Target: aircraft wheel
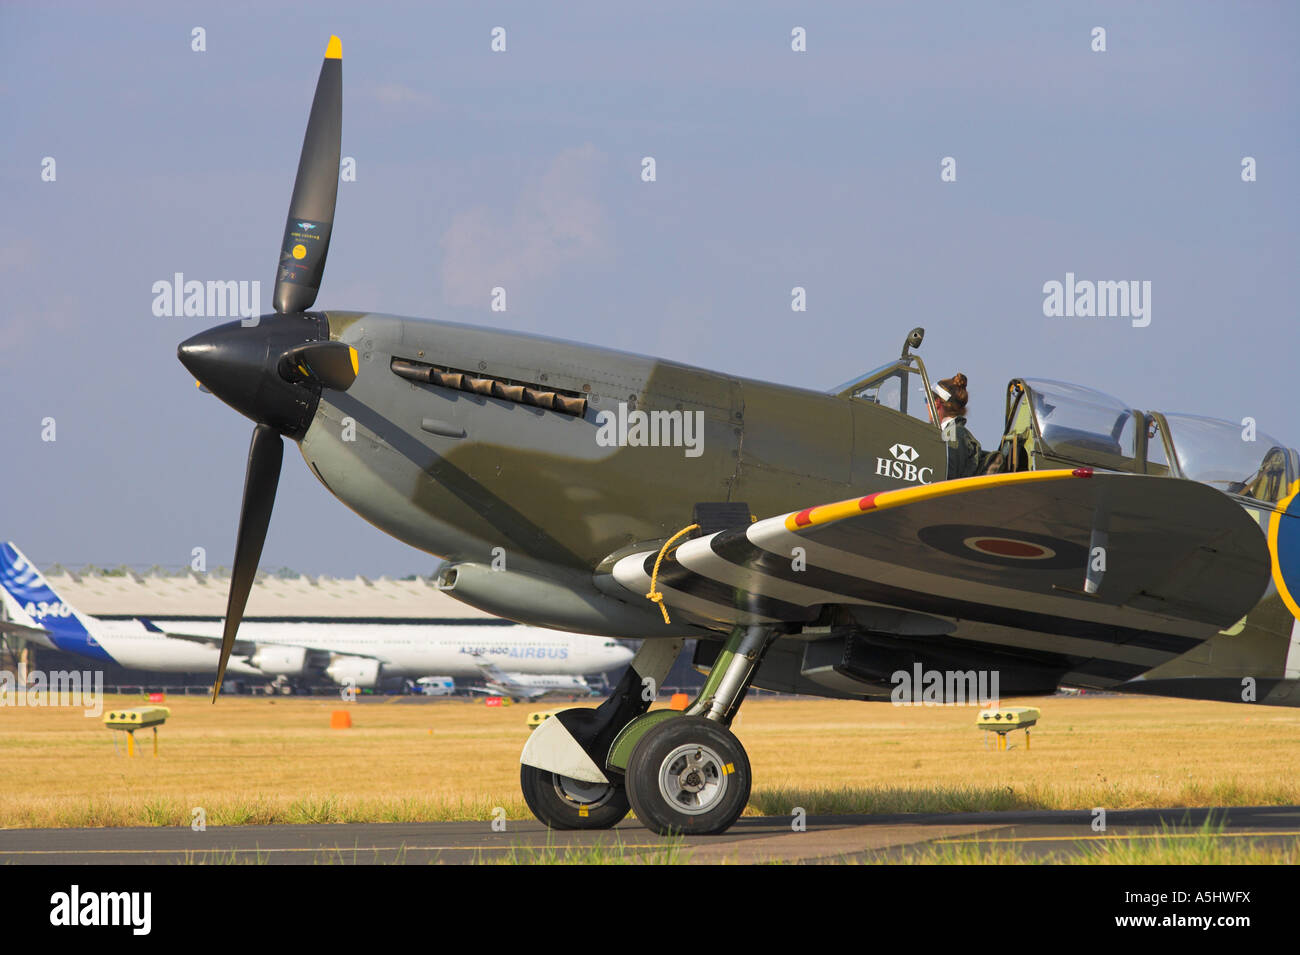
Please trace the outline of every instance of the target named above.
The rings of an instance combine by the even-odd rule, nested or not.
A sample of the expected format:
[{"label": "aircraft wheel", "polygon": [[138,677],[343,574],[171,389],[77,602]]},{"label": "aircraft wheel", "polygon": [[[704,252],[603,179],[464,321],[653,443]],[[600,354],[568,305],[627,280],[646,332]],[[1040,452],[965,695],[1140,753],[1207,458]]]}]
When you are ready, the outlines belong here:
[{"label": "aircraft wheel", "polygon": [[560,830],[588,829],[592,830],[612,828],[629,812],[629,802],[623,786],[617,783],[604,784],[584,782],[526,765],[521,765],[521,788],[525,801],[536,817],[550,828]]},{"label": "aircraft wheel", "polygon": [[719,723],[702,717],[684,716],[664,720],[648,730],[631,752],[626,776],[629,801],[638,819],[656,834],[717,834],[726,831],[742,813],[750,796],[751,769],[747,754],[736,737]]}]

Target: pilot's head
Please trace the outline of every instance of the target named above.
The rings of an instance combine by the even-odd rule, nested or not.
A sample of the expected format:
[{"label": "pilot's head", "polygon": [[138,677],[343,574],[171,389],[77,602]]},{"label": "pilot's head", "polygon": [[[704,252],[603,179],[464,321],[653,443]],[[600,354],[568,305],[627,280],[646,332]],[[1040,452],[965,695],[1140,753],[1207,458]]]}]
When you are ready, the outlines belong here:
[{"label": "pilot's head", "polygon": [[932,388],[935,404],[942,419],[965,416],[968,399],[967,384],[967,377],[960,372],[948,379],[942,379]]}]

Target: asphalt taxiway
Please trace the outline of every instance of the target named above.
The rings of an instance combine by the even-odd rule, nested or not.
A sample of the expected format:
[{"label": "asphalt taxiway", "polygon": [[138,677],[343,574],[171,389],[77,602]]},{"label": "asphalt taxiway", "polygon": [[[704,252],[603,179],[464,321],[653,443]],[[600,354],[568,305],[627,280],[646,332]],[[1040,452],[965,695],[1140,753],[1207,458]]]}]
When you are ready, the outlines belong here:
[{"label": "asphalt taxiway", "polygon": [[14,829],[0,831],[0,864],[301,864],[464,863],[510,861],[525,863],[551,858],[583,861],[587,850],[599,846],[623,849],[628,855],[658,862],[675,852],[678,861],[693,863],[805,863],[902,859],[929,845],[1012,844],[1028,858],[1077,854],[1098,841],[1194,835],[1210,816],[1216,839],[1250,839],[1263,844],[1282,844],[1300,839],[1300,806],[1216,809],[1156,809],[1107,812],[1104,831],[1094,828],[1094,814],[1087,811],[1026,811],[923,815],[855,815],[807,817],[805,831],[793,830],[791,817],[746,817],[724,835],[667,841],[629,820],[605,832],[549,832],[536,821],[508,820],[503,831],[494,830],[490,821],[395,824],[390,823],[208,827],[202,832],[183,827],[78,829]]}]

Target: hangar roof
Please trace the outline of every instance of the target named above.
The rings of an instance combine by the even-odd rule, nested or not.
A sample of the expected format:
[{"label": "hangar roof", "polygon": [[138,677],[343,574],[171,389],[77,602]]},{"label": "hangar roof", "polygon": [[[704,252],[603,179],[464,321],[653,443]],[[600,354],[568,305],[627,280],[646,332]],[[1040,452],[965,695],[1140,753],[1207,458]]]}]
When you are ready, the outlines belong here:
[{"label": "hangar roof", "polygon": [[[393,619],[422,620],[494,620],[492,616],[455,599],[438,589],[430,577],[407,580],[320,577],[272,575],[262,572],[253,586],[244,619],[275,618],[338,620]],[[224,616],[229,577],[221,570],[204,574],[188,572],[182,575],[144,574],[129,570],[72,572],[58,565],[43,572],[52,589],[79,611],[101,617],[151,616],[166,619]]]}]

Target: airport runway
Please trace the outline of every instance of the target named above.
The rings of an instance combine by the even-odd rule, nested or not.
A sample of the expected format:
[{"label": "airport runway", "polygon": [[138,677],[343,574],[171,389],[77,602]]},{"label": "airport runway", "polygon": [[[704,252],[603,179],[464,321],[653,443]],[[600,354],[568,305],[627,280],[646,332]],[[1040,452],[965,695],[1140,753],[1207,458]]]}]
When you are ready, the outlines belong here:
[{"label": "airport runway", "polygon": [[805,863],[902,859],[929,844],[1012,842],[1028,856],[1079,852],[1083,846],[1104,839],[1147,838],[1166,832],[1189,833],[1203,824],[1209,812],[1223,825],[1218,839],[1250,838],[1262,843],[1290,842],[1300,838],[1300,806],[1199,810],[1177,809],[1108,812],[1105,833],[1092,830],[1092,814],[1085,811],[992,812],[940,815],[847,816],[808,817],[806,831],[792,831],[789,817],[744,817],[724,836],[687,838],[674,844],[627,820],[612,831],[593,833],[550,833],[536,821],[509,820],[505,832],[493,831],[488,822],[210,827],[202,833],[184,827],[0,830],[0,864],[333,864],[531,862],[553,859],[581,862],[592,846],[621,847],[628,855],[659,862],[675,851],[678,861],[700,864],[778,862]]}]

